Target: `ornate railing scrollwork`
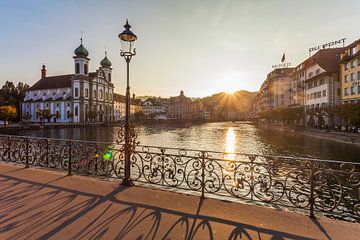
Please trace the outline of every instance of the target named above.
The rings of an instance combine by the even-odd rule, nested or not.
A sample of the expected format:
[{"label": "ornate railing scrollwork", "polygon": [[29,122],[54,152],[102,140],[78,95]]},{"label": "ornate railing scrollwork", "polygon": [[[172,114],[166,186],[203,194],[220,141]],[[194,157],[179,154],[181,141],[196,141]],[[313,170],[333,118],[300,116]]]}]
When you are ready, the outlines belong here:
[{"label": "ornate railing scrollwork", "polygon": [[[198,194],[202,197],[208,197],[215,196],[223,199],[241,201],[248,201],[264,205],[273,205],[308,212],[312,215],[318,213],[347,220],[360,222],[360,163],[272,156],[265,156],[252,154],[228,153],[139,145],[135,126],[131,124],[129,149],[130,153],[130,176],[132,181],[139,184],[149,184],[166,189],[178,189],[183,192]],[[7,162],[63,170],[72,173],[124,180],[125,172],[125,126],[122,125],[118,134],[119,140],[113,143],[39,138],[31,137],[0,135],[0,159]]]}]

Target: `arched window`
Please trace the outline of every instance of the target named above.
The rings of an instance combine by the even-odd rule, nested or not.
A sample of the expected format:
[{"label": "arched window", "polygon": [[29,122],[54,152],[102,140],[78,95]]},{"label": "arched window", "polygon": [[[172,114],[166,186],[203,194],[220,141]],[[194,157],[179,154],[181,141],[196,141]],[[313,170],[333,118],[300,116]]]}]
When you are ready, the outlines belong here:
[{"label": "arched window", "polygon": [[87,88],[85,90],[85,97],[88,98],[89,92]]},{"label": "arched window", "polygon": [[77,63],[75,65],[75,73],[78,74],[80,73],[80,65],[81,64]]},{"label": "arched window", "polygon": [[94,100],[95,99],[97,98],[97,93],[95,89],[93,92],[94,97],[93,95]]},{"label": "arched window", "polygon": [[75,116],[78,116],[78,106],[76,106],[75,109]]},{"label": "arched window", "polygon": [[75,97],[78,97],[79,92],[78,94],[78,88],[75,88]]},{"label": "arched window", "polygon": [[84,64],[84,74],[87,75],[88,73],[88,65],[86,64]]},{"label": "arched window", "polygon": [[103,91],[101,89],[99,92],[99,98],[102,99],[103,97]]},{"label": "arched window", "polygon": [[108,73],[108,81],[111,81],[111,73]]}]

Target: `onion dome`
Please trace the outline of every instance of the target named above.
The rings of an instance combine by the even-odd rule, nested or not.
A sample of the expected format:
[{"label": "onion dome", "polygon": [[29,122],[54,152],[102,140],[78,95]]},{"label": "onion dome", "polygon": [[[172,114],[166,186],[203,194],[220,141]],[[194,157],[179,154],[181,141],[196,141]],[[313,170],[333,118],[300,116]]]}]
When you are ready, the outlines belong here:
[{"label": "onion dome", "polygon": [[100,63],[102,67],[110,68],[112,64],[111,62],[107,57],[107,52],[105,52],[105,56],[104,58]]},{"label": "onion dome", "polygon": [[79,47],[75,49],[75,51],[74,52],[77,57],[86,57],[90,54],[89,53],[86,49],[82,44],[82,37],[81,39],[81,43]]}]

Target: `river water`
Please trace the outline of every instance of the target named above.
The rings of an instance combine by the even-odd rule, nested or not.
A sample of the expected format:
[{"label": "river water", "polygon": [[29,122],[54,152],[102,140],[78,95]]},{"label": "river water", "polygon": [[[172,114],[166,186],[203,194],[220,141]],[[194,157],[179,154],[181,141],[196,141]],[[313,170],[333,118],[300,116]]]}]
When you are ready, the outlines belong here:
[{"label": "river water", "polygon": [[[328,159],[357,162],[360,162],[360,147],[355,145],[311,137],[285,130],[261,128],[249,122],[221,122],[186,125],[172,124],[144,125],[137,127],[138,135],[138,139],[141,145],[148,145],[181,148],[188,148],[198,150],[207,150],[216,151],[237,152],[251,154],[274,155],[312,157],[322,159]],[[33,136],[67,139],[89,140],[94,141],[111,142],[118,139],[117,134],[119,127],[112,126],[110,127],[97,127],[35,130],[18,131],[14,134]]]}]

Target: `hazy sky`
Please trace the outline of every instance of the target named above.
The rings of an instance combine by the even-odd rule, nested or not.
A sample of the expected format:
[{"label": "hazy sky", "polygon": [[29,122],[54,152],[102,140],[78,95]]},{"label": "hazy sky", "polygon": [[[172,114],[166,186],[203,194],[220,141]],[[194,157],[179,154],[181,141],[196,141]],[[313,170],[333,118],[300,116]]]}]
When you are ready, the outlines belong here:
[{"label": "hazy sky", "polygon": [[257,91],[273,64],[279,63],[283,52],[286,51],[286,60],[296,65],[308,56],[308,48],[346,37],[347,45],[360,37],[359,18],[360,1],[343,1],[247,0],[213,0],[154,1],[148,0],[117,1],[63,0],[59,1],[39,0],[0,0],[0,86],[8,79],[15,82],[22,81],[32,85],[40,78],[41,65],[46,64],[49,75],[56,75],[73,73],[73,51],[79,45],[80,31],[84,32],[84,45],[89,52],[91,71],[95,71],[104,55],[106,45],[109,59],[113,62],[113,79],[117,92],[123,94],[125,90],[125,61],[119,56],[120,44],[117,36],[123,29],[124,22],[127,17],[135,32],[138,36],[137,53],[131,63],[131,91],[139,95],[171,96],[178,95],[181,89],[189,96],[198,97],[209,95],[216,92],[245,89],[252,91]]}]

